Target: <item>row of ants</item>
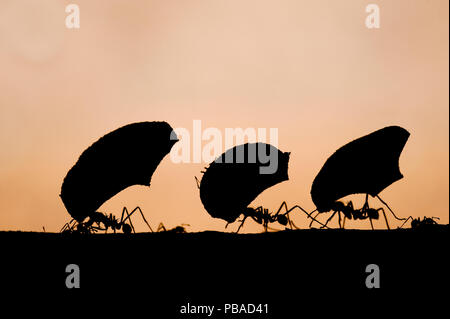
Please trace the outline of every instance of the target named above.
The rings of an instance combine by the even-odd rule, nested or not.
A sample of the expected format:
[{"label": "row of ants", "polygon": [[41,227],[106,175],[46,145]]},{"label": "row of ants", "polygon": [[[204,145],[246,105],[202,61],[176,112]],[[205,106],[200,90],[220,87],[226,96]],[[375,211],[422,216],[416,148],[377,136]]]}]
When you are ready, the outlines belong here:
[{"label": "row of ants", "polygon": [[[289,217],[289,213],[295,209],[299,209],[311,219],[309,226],[311,228],[314,222],[320,224],[321,228],[329,228],[328,224],[337,214],[338,218],[339,228],[344,229],[346,220],[369,220],[372,229],[374,231],[373,220],[378,220],[381,212],[384,218],[388,230],[391,229],[384,209],[380,207],[376,209],[369,206],[368,201],[368,194],[366,194],[365,204],[359,209],[355,209],[351,200],[346,204],[341,201],[335,201],[328,211],[334,211],[324,224],[316,218],[323,212],[317,212],[317,209],[309,213],[301,207],[296,205],[289,209],[285,201],[283,202],[277,212],[273,214],[269,213],[269,210],[261,206],[256,208],[248,207],[244,210],[242,219],[237,232],[241,229],[247,218],[251,218],[257,223],[263,226],[266,233],[270,229],[269,224],[276,222],[281,225],[293,229],[299,229]],[[438,217],[424,217],[421,221],[420,217],[414,220],[411,215],[407,218],[401,218],[397,217],[390,207],[378,196],[377,197],[389,210],[396,220],[403,221],[401,228],[411,219],[411,229],[419,229],[430,228],[437,224]],[[285,213],[280,213],[284,207]],[[312,214],[316,212],[318,213],[314,216]]]},{"label": "row of ants", "polygon": [[[248,217],[263,226],[265,233],[270,229],[269,225],[276,222],[281,225],[291,229],[299,229],[288,215],[295,209],[299,209],[311,219],[309,226],[311,228],[315,222],[321,225],[321,228],[329,228],[328,224],[337,214],[338,218],[339,228],[345,228],[345,223],[347,219],[352,220],[369,220],[373,231],[374,228],[372,220],[378,220],[380,216],[380,211],[383,215],[388,231],[390,228],[386,214],[383,208],[370,208],[368,202],[368,194],[364,204],[360,209],[355,209],[351,200],[346,204],[340,201],[335,201],[328,211],[334,211],[325,223],[320,222],[317,218],[321,212],[317,212],[315,216],[311,215],[318,210],[309,213],[297,204],[289,209],[285,200],[275,213],[270,213],[268,209],[261,206],[256,208],[248,207],[243,211],[243,217],[236,232],[239,232]],[[121,230],[124,234],[136,233],[130,217],[136,212],[139,212],[151,232],[154,232],[145,217],[140,207],[137,207],[130,212],[124,206],[120,220],[111,214],[108,215],[100,212],[95,212],[88,217],[87,221],[79,222],[74,219],[64,225],[60,232],[66,233],[89,234],[101,231],[107,232],[110,228],[114,233]],[[436,217],[427,217],[414,219],[410,216],[407,218],[398,218],[386,203],[377,196],[380,201],[385,205],[397,220],[404,221],[400,228],[405,225],[407,221],[411,220],[411,228],[416,229],[422,229],[437,224]],[[161,232],[185,233],[187,224],[183,224],[171,229],[166,229],[164,225],[160,223],[156,231]],[[282,213],[283,208],[286,210]]]},{"label": "row of ants", "polygon": [[[147,221],[140,207],[137,207],[130,212],[124,206],[120,220],[110,213],[109,215],[99,212],[94,212],[88,217],[87,221],[79,222],[74,219],[64,225],[61,231],[62,233],[81,234],[91,234],[99,231],[103,231],[106,233],[110,228],[114,232],[122,230],[122,232],[126,234],[135,233],[135,229],[131,220],[131,216],[136,212],[140,213],[144,221],[149,228],[151,232],[154,232],[150,225]],[[156,231],[157,232],[163,232],[182,233],[186,232],[185,226],[190,226],[187,224],[183,224],[167,230],[163,223],[160,223]]]}]

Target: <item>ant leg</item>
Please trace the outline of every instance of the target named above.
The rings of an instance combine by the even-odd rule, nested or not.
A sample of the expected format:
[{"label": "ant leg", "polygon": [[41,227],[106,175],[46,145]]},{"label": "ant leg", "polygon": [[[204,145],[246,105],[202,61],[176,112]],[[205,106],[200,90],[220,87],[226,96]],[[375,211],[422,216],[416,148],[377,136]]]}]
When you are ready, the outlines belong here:
[{"label": "ant leg", "polygon": [[289,209],[288,208],[286,201],[283,201],[276,213],[271,216],[272,220],[272,222],[277,220],[278,215],[280,215],[280,213],[283,208],[284,207],[286,211],[283,215],[287,217],[287,220],[289,225],[291,229],[293,229],[292,222],[289,216],[289,212],[292,211],[293,208]]},{"label": "ant leg", "polygon": [[345,214],[344,213],[343,222],[342,229],[345,229],[345,223],[347,218]]},{"label": "ant leg", "polygon": [[65,232],[63,231],[69,230],[71,231],[72,229],[70,225],[74,219],[71,220],[71,221],[65,224],[64,225],[61,229],[60,232]]},{"label": "ant leg", "polygon": [[282,209],[284,207],[286,211],[283,215],[287,217],[287,220],[289,225],[291,229],[295,229],[293,228],[299,229],[292,221],[290,218],[289,213],[295,208],[296,208],[295,206],[290,209],[289,210],[286,201],[283,201],[278,210],[273,216],[272,214],[273,219],[276,220]]},{"label": "ant leg", "polygon": [[354,206],[351,200],[347,203],[347,206],[351,208],[353,210],[354,210]]},{"label": "ant leg", "polygon": [[266,233],[268,231],[268,227],[269,223],[271,223],[275,221],[275,220],[271,218],[270,213],[269,214],[268,209],[266,209],[264,213],[263,226],[265,230]]},{"label": "ant leg", "polygon": [[314,211],[310,214],[309,218],[310,217],[312,219],[309,226],[311,229],[311,227],[314,221],[315,222],[316,222],[322,225],[322,227],[326,227],[326,225],[325,225],[319,221],[318,222],[317,218],[321,213],[322,212],[317,212],[317,214],[313,217],[311,216]]},{"label": "ant leg", "polygon": [[[282,208],[285,207],[286,212],[281,215],[283,215],[287,217],[288,223],[291,229],[299,229],[291,219],[289,215],[290,212],[297,208],[299,209],[307,215],[307,218],[311,218],[313,219],[311,223],[315,220],[314,219],[311,215],[314,211],[310,213],[309,213],[300,206],[299,205],[295,205],[289,209],[288,208],[286,201],[283,201],[283,202],[278,210],[273,216],[275,219],[280,213]],[[320,223],[320,222],[316,220],[316,222]]]},{"label": "ant leg", "polygon": [[368,198],[369,194],[366,193],[365,198],[365,202],[362,209],[365,210],[363,209],[368,209],[369,207]]},{"label": "ant leg", "polygon": [[130,225],[131,223],[131,215],[136,211],[138,211],[141,215],[144,221],[152,233],[153,231],[151,227],[145,217],[140,207],[138,205],[130,214]]},{"label": "ant leg", "polygon": [[403,228],[403,227],[407,222],[408,221],[411,219],[412,220],[413,220],[412,216],[409,216],[403,223],[399,228]]},{"label": "ant leg", "polygon": [[290,227],[291,230],[295,228],[295,229],[299,229],[291,219],[289,215],[290,214],[286,215],[287,217],[288,223]]},{"label": "ant leg", "polygon": [[341,221],[341,213],[342,212],[338,211],[338,218],[339,228],[341,229],[342,228]]},{"label": "ant leg", "polygon": [[[313,218],[311,215],[311,219],[312,219],[309,225],[310,229],[312,226],[312,225],[317,218],[320,213],[321,212],[317,212],[317,213]],[[312,215],[312,214],[314,211],[310,214]]]},{"label": "ant leg", "polygon": [[383,208],[380,208],[376,210],[379,211],[381,210],[383,214],[387,227],[388,230],[390,230],[390,227],[388,223],[387,217]]},{"label": "ant leg", "polygon": [[277,232],[280,230],[271,227],[269,226],[266,228],[271,231]]},{"label": "ant leg", "polygon": [[73,217],[69,222],[64,225],[60,232],[67,231],[73,232],[76,227],[78,224],[78,223]]},{"label": "ant leg", "polygon": [[[135,212],[136,208],[130,213],[128,213],[128,211],[126,207],[123,208],[121,219],[120,222],[121,225],[124,224],[127,219],[129,219],[129,221],[131,228],[134,234],[135,233],[136,233],[133,225],[131,219],[131,215]],[[124,215],[125,212],[127,216],[125,219],[123,219]]]},{"label": "ant leg", "polygon": [[289,218],[289,222],[291,229],[298,229],[296,230],[302,229],[296,225],[293,220]]},{"label": "ant leg", "polygon": [[244,216],[244,217],[241,223],[236,232],[236,234],[237,234],[243,225],[245,221],[248,216]]},{"label": "ant leg", "polygon": [[260,220],[258,220],[258,218],[254,216],[250,216],[254,221],[263,226],[264,230],[264,232],[267,232],[269,220],[268,218],[270,217],[268,211],[268,209],[266,209],[262,206],[258,206],[255,210],[256,214],[257,212],[260,217]]},{"label": "ant leg", "polygon": [[328,219],[324,225],[325,226],[327,226],[328,222],[335,216],[336,212],[335,210],[333,213]]},{"label": "ant leg", "polygon": [[288,216],[287,214],[287,218],[289,226],[291,230],[294,229],[294,226],[297,230],[297,228],[293,222],[290,218],[289,214]]},{"label": "ant leg", "polygon": [[278,210],[273,216],[274,217],[278,216],[284,206],[286,210],[286,213],[283,214],[286,215],[287,215],[290,210],[288,208],[286,201],[283,201]]},{"label": "ant leg", "polygon": [[157,230],[157,232],[167,231],[167,230],[162,222],[161,222],[158,227]]},{"label": "ant leg", "polygon": [[[375,196],[386,206],[394,217],[398,220],[406,221],[403,223],[406,223],[406,222],[409,218],[413,218],[411,216],[407,218],[401,218],[397,217],[390,207],[387,204],[387,203],[382,200],[379,195]],[[405,224],[401,225],[403,226]]]},{"label": "ant leg", "polygon": [[373,221],[372,223],[372,219],[370,216],[369,219],[372,230],[374,230]]},{"label": "ant leg", "polygon": [[322,223],[315,218],[321,213],[318,212],[313,218],[312,214],[317,210],[315,210],[310,213],[309,213],[304,209],[300,206],[299,205],[295,205],[284,214],[285,215],[289,214],[290,212],[296,208],[300,209],[301,211],[307,215],[307,218],[311,218],[312,220],[309,226],[310,228],[314,221],[321,225],[323,226],[321,227],[327,228],[327,226]]},{"label": "ant leg", "polygon": [[145,219],[144,213],[143,213],[141,208],[139,206],[135,208],[132,213],[136,210],[140,211],[138,212],[141,213],[142,218],[147,225],[151,232],[153,232],[153,230],[150,226],[150,225],[147,220],[148,219]]},{"label": "ant leg", "polygon": [[107,231],[107,228],[103,228],[99,226],[92,226],[91,225],[90,230],[96,231],[99,230],[103,231],[103,230]]},{"label": "ant leg", "polygon": [[291,220],[289,221],[291,228],[291,229],[295,229],[294,228],[298,230],[300,229],[302,228],[300,228]]}]

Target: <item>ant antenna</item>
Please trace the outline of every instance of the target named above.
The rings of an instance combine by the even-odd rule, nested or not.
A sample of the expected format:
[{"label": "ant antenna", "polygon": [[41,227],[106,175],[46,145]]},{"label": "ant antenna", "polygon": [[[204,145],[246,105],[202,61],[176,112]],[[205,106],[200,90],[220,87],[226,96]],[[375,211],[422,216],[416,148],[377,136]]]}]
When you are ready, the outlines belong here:
[{"label": "ant antenna", "polygon": [[[389,210],[396,219],[399,220],[406,221],[403,223],[406,223],[406,222],[411,216],[407,218],[401,218],[397,217],[393,211],[388,205],[388,204],[381,199],[379,195],[376,195],[376,196]],[[405,224],[401,225],[403,226]]]},{"label": "ant antenna", "polygon": [[198,178],[196,177],[198,176],[194,176],[197,186],[198,189],[200,189],[200,182]]}]

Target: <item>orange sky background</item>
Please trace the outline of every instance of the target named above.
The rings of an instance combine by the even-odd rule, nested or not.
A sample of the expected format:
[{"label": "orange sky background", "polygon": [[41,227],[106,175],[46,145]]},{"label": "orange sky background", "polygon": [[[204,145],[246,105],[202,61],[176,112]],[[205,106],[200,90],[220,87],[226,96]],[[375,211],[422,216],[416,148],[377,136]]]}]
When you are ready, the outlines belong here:
[{"label": "orange sky background", "polygon": [[[217,127],[223,132],[226,127],[279,128],[279,149],[291,152],[289,171],[290,180],[265,191],[254,202],[275,211],[284,199],[290,205],[299,204],[309,211],[315,208],[309,194],[312,181],[328,157],[338,148],[351,140],[388,125],[400,125],[412,133],[400,159],[400,168],[405,177],[380,193],[399,216],[439,216],[442,223],[449,223],[449,152],[448,31],[448,0],[393,1],[275,0],[187,0],[183,1],[69,0],[0,0],[0,230],[58,231],[70,218],[59,197],[62,180],[83,150],[104,134],[130,122],[164,120],[174,127],[192,128],[192,120],[201,119],[203,127]],[[160,221],[170,227],[189,222],[188,231],[224,230],[225,221],[211,218],[203,208],[194,179],[206,164],[173,164],[167,156],[153,175],[151,188],[135,186],[125,190],[103,205],[101,210],[118,214],[124,205],[130,208],[140,205],[151,225],[156,227]],[[81,11],[81,28],[77,30],[65,28],[65,4],[78,3]],[[380,6],[381,29],[365,28],[365,6],[373,2]],[[305,216],[292,214],[298,226],[307,227]],[[249,221],[244,230],[250,232],[263,230]],[[137,215],[134,219],[139,231],[147,230]],[[368,222],[347,223],[351,227],[368,227]],[[363,195],[350,197],[361,204]],[[381,219],[375,226],[385,228]],[[379,206],[378,200],[372,199],[373,206]],[[391,218],[392,226],[399,225]]]}]

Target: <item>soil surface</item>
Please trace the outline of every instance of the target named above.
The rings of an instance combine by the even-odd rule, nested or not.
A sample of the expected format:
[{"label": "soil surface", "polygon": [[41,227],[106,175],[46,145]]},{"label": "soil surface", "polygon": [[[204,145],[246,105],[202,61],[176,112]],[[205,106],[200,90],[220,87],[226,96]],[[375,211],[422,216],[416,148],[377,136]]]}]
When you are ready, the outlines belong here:
[{"label": "soil surface", "polygon": [[[301,230],[256,234],[236,234],[216,232],[184,233],[163,232],[159,233],[73,235],[54,233],[16,232],[0,232],[2,290],[25,292],[34,291],[36,296],[43,296],[48,292],[64,296],[68,293],[70,301],[81,292],[107,299],[111,308],[133,300],[132,310],[143,307],[151,313],[162,313],[164,318],[207,318],[207,315],[180,315],[182,305],[222,305],[226,303],[269,304],[270,315],[247,315],[248,318],[281,318],[312,309],[332,312],[333,307],[348,308],[357,305],[379,305],[370,310],[382,312],[385,306],[399,307],[399,297],[405,297],[402,311],[414,309],[414,300],[423,306],[447,290],[449,264],[447,254],[448,225],[438,225],[429,229],[380,231],[354,230]],[[80,289],[66,289],[66,266],[74,263],[80,268]],[[380,289],[366,288],[366,266],[374,263],[380,268]],[[212,318],[233,318],[237,316],[215,313]]]}]

